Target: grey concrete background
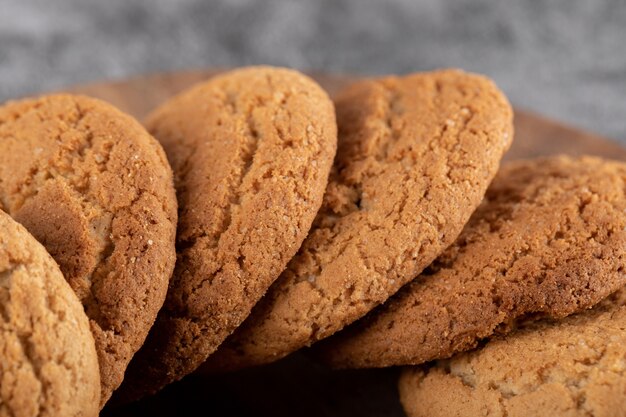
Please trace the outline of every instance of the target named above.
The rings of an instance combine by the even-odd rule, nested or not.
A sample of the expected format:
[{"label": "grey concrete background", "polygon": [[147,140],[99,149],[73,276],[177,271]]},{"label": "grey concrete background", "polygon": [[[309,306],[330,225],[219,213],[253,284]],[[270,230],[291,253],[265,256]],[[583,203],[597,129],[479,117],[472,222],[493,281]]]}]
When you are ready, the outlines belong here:
[{"label": "grey concrete background", "polygon": [[214,66],[233,66],[263,63],[334,72],[372,74],[399,73],[453,66],[484,73],[494,78],[516,105],[626,142],[626,0],[481,0],[471,1],[413,0],[325,0],[321,1],[255,0],[0,0],[0,100],[100,79],[118,78],[150,72]]}]

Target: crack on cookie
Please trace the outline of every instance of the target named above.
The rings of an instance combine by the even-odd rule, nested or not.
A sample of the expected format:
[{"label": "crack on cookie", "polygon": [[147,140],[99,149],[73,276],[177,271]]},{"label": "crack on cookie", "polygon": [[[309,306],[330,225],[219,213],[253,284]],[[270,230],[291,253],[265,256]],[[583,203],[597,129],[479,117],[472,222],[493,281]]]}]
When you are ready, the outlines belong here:
[{"label": "crack on cookie", "polygon": [[[15,333],[16,339],[20,344],[21,350],[32,369],[35,377],[40,383],[42,387],[38,399],[38,410],[36,414],[38,416],[42,414],[44,405],[48,392],[44,383],[45,379],[42,375],[42,365],[41,361],[34,352],[35,348],[32,341],[30,339],[31,335],[27,333],[18,332]],[[31,329],[33,328],[33,324],[31,321]]]},{"label": "crack on cookie", "polygon": [[[243,194],[241,189],[251,172],[257,150],[262,137],[256,125],[253,114],[254,109],[266,107],[265,99],[259,97],[256,103],[250,103],[245,110],[238,103],[239,99],[235,93],[224,92],[227,99],[224,105],[230,112],[230,116],[244,121],[245,128],[243,132],[245,139],[245,144],[240,152],[239,158],[238,175],[229,182],[229,194],[226,205],[220,233],[214,236],[200,230],[198,234],[185,238],[179,247],[187,249],[200,244],[206,249],[219,251],[220,240],[229,230],[233,221],[233,214],[242,203]],[[187,293],[194,294],[203,286],[211,283],[215,277],[219,275],[224,265],[223,264],[209,276],[201,277],[194,283],[193,288]],[[175,315],[183,317],[187,315],[187,310]],[[192,169],[190,162],[187,162],[188,169]],[[186,298],[182,300],[183,305],[187,304]]]},{"label": "crack on cookie", "polygon": [[390,146],[398,142],[402,134],[402,127],[394,126],[394,122],[404,124],[401,118],[402,113],[401,100],[402,94],[392,85],[387,85],[383,83],[378,83],[383,89],[386,97],[385,104],[385,114],[383,120],[385,128],[377,144],[378,149],[374,156],[375,161],[384,163],[388,161],[389,157],[389,152]]},{"label": "crack on cookie", "polygon": [[[29,316],[28,329],[18,328],[13,331],[4,328],[1,333],[9,332],[15,336],[14,340],[18,342],[23,357],[30,366],[33,376],[41,386],[41,388],[36,398],[38,409],[35,415],[41,415],[48,395],[49,388],[45,378],[42,374],[42,369],[45,364],[51,362],[58,363],[57,358],[49,358],[49,360],[40,357],[32,340],[34,330],[37,326],[33,321],[33,317]],[[7,291],[7,298],[2,297],[0,308],[0,316],[6,325],[10,325],[14,319],[9,313],[6,307],[10,305],[11,301],[9,292],[11,287],[11,276],[19,270],[25,274],[35,276],[39,274],[35,271],[31,271],[28,265],[32,262],[32,256],[28,255],[25,259],[11,261],[9,267],[0,274],[0,280],[4,277],[7,285],[0,284],[0,295],[3,291]],[[47,282],[43,282],[46,291],[49,295],[50,289],[47,288]],[[46,308],[54,314],[55,312],[51,310],[46,301]],[[74,370],[69,368],[69,373],[73,376]],[[13,397],[14,390],[11,390],[11,394],[9,398]],[[55,328],[59,324],[55,323]],[[14,410],[7,408],[12,412]],[[24,366],[23,363],[20,368]]]},{"label": "crack on cookie", "polygon": [[[45,172],[43,181],[54,180],[62,180],[73,192],[76,199],[92,206],[95,210],[113,218],[113,213],[102,206],[97,199],[92,197],[89,191],[89,178],[83,179],[84,183],[78,182],[73,170],[63,169],[61,165],[44,167],[40,162],[36,167],[34,173]],[[81,132],[83,143],[70,152],[64,152],[63,156],[73,161],[77,160],[86,161],[88,151],[93,150],[93,132],[82,127],[84,121],[87,116],[88,112],[75,101],[74,105],[78,116],[71,121],[71,125],[60,131],[54,141],[61,142],[61,135],[73,130]],[[104,246],[98,250],[96,267],[85,279],[93,285],[93,278],[97,273],[99,267],[103,266],[107,258],[113,251],[114,245],[109,236],[111,227],[110,221],[104,234]],[[95,320],[103,329],[102,314],[99,307],[100,303],[93,293],[91,285],[89,285],[90,301],[95,304],[90,307],[90,318]],[[22,191],[23,203],[35,196],[43,184],[38,181],[33,181],[26,192]],[[13,212],[20,211],[18,206]],[[96,242],[100,239],[96,238],[92,241]]]}]

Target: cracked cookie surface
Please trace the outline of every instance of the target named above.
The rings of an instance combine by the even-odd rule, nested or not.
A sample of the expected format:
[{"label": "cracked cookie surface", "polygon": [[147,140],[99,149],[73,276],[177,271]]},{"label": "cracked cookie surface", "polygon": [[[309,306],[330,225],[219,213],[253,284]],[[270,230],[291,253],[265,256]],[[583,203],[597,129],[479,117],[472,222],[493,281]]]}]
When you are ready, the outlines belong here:
[{"label": "cracked cookie surface", "polygon": [[404,370],[399,383],[400,399],[409,417],[466,416],[487,415],[497,417],[518,417],[547,416],[582,417],[586,416],[605,417],[621,415],[626,408],[626,313],[626,290],[622,289],[591,310],[556,321],[546,320],[523,325],[514,333],[491,341],[483,348],[439,362],[429,369],[409,368]]},{"label": "cracked cookie surface", "polygon": [[99,411],[100,385],[97,355],[88,320],[79,301],[65,280],[58,266],[41,245],[21,226],[0,210],[0,417],[58,416],[81,417],[97,416]]},{"label": "cracked cookie surface", "polygon": [[562,317],[591,307],[626,283],[626,164],[589,157],[573,159],[565,156],[510,163],[504,166],[488,190],[484,201],[474,214],[457,241],[422,274],[372,314],[319,347],[318,355],[335,367],[380,367],[423,363],[475,347],[481,339],[511,330],[517,320],[539,316]]},{"label": "cracked cookie surface", "polygon": [[453,69],[406,76],[367,80],[347,88],[335,100],[339,133],[338,152],[322,206],[308,237],[286,270],[254,309],[250,317],[205,364],[203,370],[232,369],[274,361],[293,351],[330,335],[363,315],[397,291],[401,286],[421,272],[443,250],[452,243],[480,201],[512,139],[512,111],[504,95],[486,78]]},{"label": "cracked cookie surface", "polygon": [[171,170],[161,147],[138,122],[102,101],[80,96],[54,95],[8,103],[0,108],[0,206],[25,227],[43,244],[59,265],[66,279],[81,301],[89,318],[99,358],[102,389],[102,405],[122,381],[125,369],[132,356],[142,344],[165,298],[167,287],[175,262],[176,201]]},{"label": "cracked cookie surface", "polygon": [[337,139],[334,106],[326,93],[311,79],[295,71],[268,67],[251,67],[225,73],[192,88],[162,105],[147,120],[147,127],[163,145],[174,169],[180,209],[180,219],[177,239],[178,261],[165,304],[145,345],[133,361],[119,395],[124,400],[132,399],[157,390],[195,370],[249,314],[252,307],[263,295],[301,245],[320,206],[335,152]]}]

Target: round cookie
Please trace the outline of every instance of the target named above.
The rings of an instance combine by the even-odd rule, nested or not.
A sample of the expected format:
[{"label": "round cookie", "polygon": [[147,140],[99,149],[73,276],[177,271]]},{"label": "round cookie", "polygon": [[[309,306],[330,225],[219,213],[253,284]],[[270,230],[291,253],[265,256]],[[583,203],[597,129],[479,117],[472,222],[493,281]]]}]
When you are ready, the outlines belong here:
[{"label": "round cookie", "polygon": [[101,400],[103,405],[121,382],[128,362],[142,344],[165,298],[167,287],[175,262],[176,201],[171,170],[161,147],[138,122],[102,101],[80,96],[54,95],[9,103],[0,108],[0,205],[43,244],[59,265],[66,279],[80,299],[89,318],[99,358],[102,389]]},{"label": "round cookie", "polygon": [[308,232],[322,201],[337,144],[336,124],[333,104],[325,92],[311,79],[293,70],[267,67],[250,67],[225,73],[196,86],[165,103],[148,118],[147,127],[163,145],[175,171],[180,209],[180,219],[177,238],[178,260],[165,304],[145,344],[131,364],[119,395],[122,402],[157,390],[195,370],[244,319],[297,251]]},{"label": "round cookie", "polygon": [[79,301],[67,283],[55,262],[40,244],[20,225],[15,222],[4,212],[0,211],[0,417],[50,416],[97,416],[99,411],[100,391],[100,381],[96,351],[88,320]]},{"label": "round cookie", "polygon": [[405,76],[366,80],[348,88],[336,98],[339,139],[338,152],[322,206],[311,232],[297,255],[248,319],[203,367],[205,371],[231,369],[274,361],[300,348],[330,335],[360,317],[385,300],[432,262],[437,255],[453,242],[480,201],[512,139],[512,111],[504,95],[486,78],[453,69]]},{"label": "round cookie", "polygon": [[318,354],[333,367],[379,367],[422,363],[473,348],[482,339],[499,332],[506,332],[519,319],[540,316],[562,317],[593,306],[608,295],[626,284],[626,164],[587,157],[575,160],[566,156],[510,163],[502,169],[488,190],[484,202],[475,213],[458,240],[423,273],[388,302],[363,320],[320,346]]},{"label": "round cookie", "polygon": [[589,416],[604,417],[622,415],[626,406],[626,293],[623,289],[592,310],[557,321],[544,321],[522,326],[522,329],[506,337],[493,339],[483,348],[439,362],[429,369],[411,368],[404,370],[399,383],[400,398],[408,417],[429,416],[476,416],[480,415],[517,417],[548,416],[581,417]]}]

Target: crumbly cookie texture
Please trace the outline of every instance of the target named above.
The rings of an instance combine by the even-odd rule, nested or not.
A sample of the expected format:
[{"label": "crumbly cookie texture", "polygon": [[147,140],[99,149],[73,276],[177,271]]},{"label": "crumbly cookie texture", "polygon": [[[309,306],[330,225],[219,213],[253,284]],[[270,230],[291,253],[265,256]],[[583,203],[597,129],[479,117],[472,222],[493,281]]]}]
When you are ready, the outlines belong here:
[{"label": "crumbly cookie texture", "polygon": [[503,167],[489,189],[484,202],[475,213],[459,238],[428,270],[400,291],[394,298],[360,322],[319,347],[318,355],[335,367],[380,367],[422,363],[473,348],[481,339],[510,330],[518,319],[546,316],[559,318],[591,307],[626,283],[626,164],[593,158],[553,157],[512,163]]},{"label": "crumbly cookie texture", "polygon": [[311,232],[297,255],[247,320],[204,366],[204,370],[231,369],[274,361],[293,351],[330,335],[357,319],[385,300],[434,260],[437,255],[455,240],[482,197],[512,139],[512,110],[505,97],[489,79],[455,70],[442,71],[368,80],[352,85],[335,100],[339,133],[338,152],[322,206]]},{"label": "crumbly cookie texture", "polygon": [[53,95],[39,98],[8,103],[0,108],[0,205],[43,244],[59,265],[66,279],[80,299],[89,318],[98,353],[102,386],[101,400],[103,405],[122,380],[128,362],[142,344],[164,300],[175,259],[176,201],[171,170],[161,147],[138,122],[102,101],[80,96],[66,95]]},{"label": "crumbly cookie texture", "polygon": [[97,355],[88,320],[79,301],[65,280],[56,263],[39,243],[21,226],[0,210],[0,417],[56,416],[98,416],[100,399],[100,381]]},{"label": "crumbly cookie texture", "polygon": [[622,289],[592,310],[569,317],[560,321],[544,321],[523,325],[520,330],[504,338],[500,337],[490,342],[483,348],[439,362],[429,369],[411,368],[404,370],[399,383],[400,399],[409,417],[466,416],[487,415],[497,417],[515,417],[550,416],[581,417],[585,416],[606,417],[623,415],[626,404],[626,291]]},{"label": "crumbly cookie texture", "polygon": [[195,370],[249,314],[252,307],[284,269],[305,238],[321,204],[337,144],[336,122],[333,104],[328,96],[312,79],[292,70],[268,67],[250,67],[226,73],[194,87],[162,105],[147,120],[147,127],[163,145],[175,171],[180,209],[180,218],[177,241],[178,261],[165,304],[145,345],[133,361],[119,396],[127,400],[155,391]]}]

